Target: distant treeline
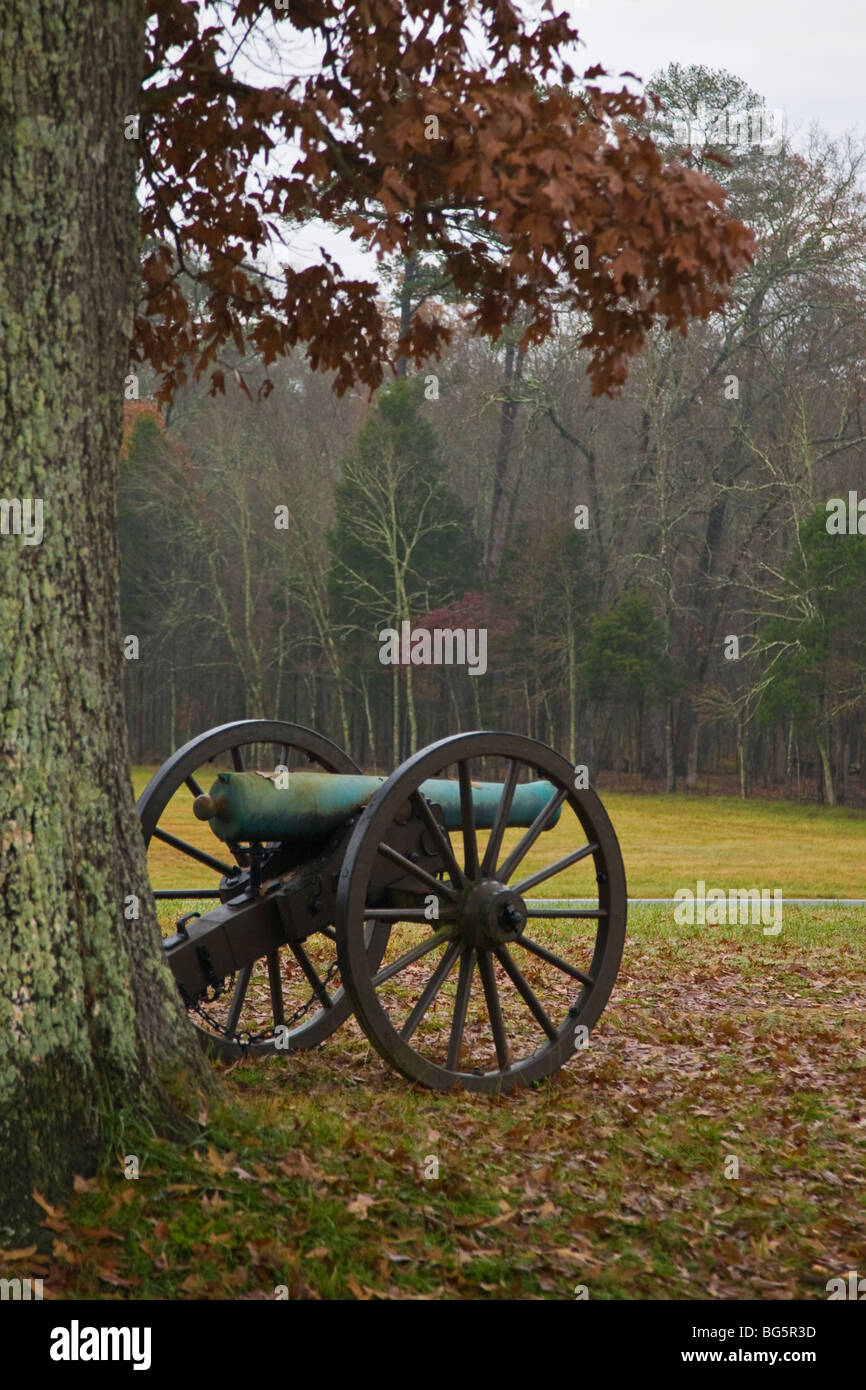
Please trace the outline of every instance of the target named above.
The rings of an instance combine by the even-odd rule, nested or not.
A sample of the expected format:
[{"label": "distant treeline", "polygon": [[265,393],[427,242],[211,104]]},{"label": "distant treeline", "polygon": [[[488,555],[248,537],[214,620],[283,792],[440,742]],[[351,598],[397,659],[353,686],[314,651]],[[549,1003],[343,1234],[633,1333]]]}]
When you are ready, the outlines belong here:
[{"label": "distant treeline", "polygon": [[[695,326],[686,340],[654,332],[618,400],[592,398],[581,361],[582,324],[565,318],[548,344],[525,352],[515,329],[493,350],[468,335],[453,304],[454,339],[447,357],[399,379],[372,402],[358,394],[336,399],[327,381],[293,357],[271,372],[275,390],[260,402],[189,387],[164,416],[143,396],[128,406],[120,498],[123,631],[139,638],[139,659],[127,661],[126,690],[132,757],[152,762],[209,725],[241,716],[275,716],[313,726],[345,745],[364,766],[386,769],[414,748],[461,728],[489,727],[528,731],[590,768],[648,778],[663,786],[698,785],[706,774],[732,774],[743,796],[765,787],[831,802],[860,798],[866,690],[866,213],[858,188],[863,154],[818,142],[808,158],[785,151],[740,160],[728,177],[732,209],[757,230],[761,249],[726,316]],[[237,362],[254,398],[264,375],[257,362]]]}]

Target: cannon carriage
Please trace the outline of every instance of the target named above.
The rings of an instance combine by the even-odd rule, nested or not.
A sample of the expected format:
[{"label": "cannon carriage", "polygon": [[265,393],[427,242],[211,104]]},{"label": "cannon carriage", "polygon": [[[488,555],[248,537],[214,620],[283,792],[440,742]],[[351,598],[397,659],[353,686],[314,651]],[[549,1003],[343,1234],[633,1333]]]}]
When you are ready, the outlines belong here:
[{"label": "cannon carriage", "polygon": [[[245,720],[208,731],[179,749],[152,778],[137,802],[158,909],[171,914],[165,956],[205,1046],[227,1059],[251,1053],[289,1057],[326,1040],[353,1011],[374,1048],[405,1077],[435,1089],[502,1093],[549,1076],[586,1042],[613,989],[624,944],[627,904],[625,876],[617,838],[597,794],[582,785],[571,764],[547,746],[517,734],[481,732],[452,735],[411,756],[388,777],[365,777],[347,753],[312,730],[279,721]],[[201,887],[189,887],[190,870],[201,877]]]}]

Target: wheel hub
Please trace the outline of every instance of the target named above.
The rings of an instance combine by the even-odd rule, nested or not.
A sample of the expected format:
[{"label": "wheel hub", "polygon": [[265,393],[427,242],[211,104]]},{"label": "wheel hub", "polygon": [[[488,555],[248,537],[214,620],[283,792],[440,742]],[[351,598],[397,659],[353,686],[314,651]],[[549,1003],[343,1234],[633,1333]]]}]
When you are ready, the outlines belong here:
[{"label": "wheel hub", "polygon": [[458,909],[457,927],[466,944],[482,949],[487,949],[514,941],[524,929],[527,916],[525,904],[519,894],[497,880],[483,880],[471,886],[462,908]]}]

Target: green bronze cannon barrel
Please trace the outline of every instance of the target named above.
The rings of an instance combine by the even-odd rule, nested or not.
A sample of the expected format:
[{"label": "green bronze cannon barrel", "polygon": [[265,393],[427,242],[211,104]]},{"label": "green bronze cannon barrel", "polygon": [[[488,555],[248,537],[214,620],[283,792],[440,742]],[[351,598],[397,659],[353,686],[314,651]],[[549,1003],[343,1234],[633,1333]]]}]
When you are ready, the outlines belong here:
[{"label": "green bronze cannon barrel", "polygon": [[[221,772],[209,793],[196,798],[193,808],[198,819],[208,821],[213,832],[223,841],[316,841],[335,830],[366,804],[384,781],[385,777],[309,772],[288,772],[286,787],[277,786],[271,777],[258,773]],[[529,827],[554,794],[552,783],[540,780],[516,785],[507,825],[514,827]],[[459,783],[455,780],[429,779],[419,787],[426,799],[441,806],[446,827],[451,831],[461,828]],[[502,783],[482,782],[471,785],[476,827],[490,829],[503,791]],[[554,826],[560,811],[548,823]]]}]

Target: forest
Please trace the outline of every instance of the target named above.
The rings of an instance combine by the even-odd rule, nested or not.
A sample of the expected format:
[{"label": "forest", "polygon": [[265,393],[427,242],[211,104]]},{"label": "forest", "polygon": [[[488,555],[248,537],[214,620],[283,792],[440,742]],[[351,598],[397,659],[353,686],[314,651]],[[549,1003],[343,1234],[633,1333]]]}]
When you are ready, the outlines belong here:
[{"label": "forest", "polygon": [[243,1313],[253,1302],[593,1300],[574,1315],[636,1365],[716,1359],[850,1364],[838,1302],[866,1296],[863,1149],[866,610],[866,212],[860,107],[862,15],[844,0],[825,24],[777,0],[711,12],[691,4],[536,0],[5,0],[0,9],[0,962],[0,1301],[41,1302],[50,1359],[123,1359],[161,1373],[189,1329],[222,1337],[219,1369],[250,1370],[250,1347],[283,1351],[287,1311]]},{"label": "forest", "polygon": [[[712,132],[685,159],[726,188],[729,212],[755,231],[758,252],[735,280],[729,308],[679,334],[655,326],[618,397],[594,395],[585,365],[585,317],[564,305],[548,341],[526,348],[519,319],[491,344],[466,326],[467,302],[431,254],[395,257],[381,286],[395,343],[411,322],[444,322],[452,335],[440,358],[416,370],[405,357],[377,394],[360,385],[336,397],[327,375],[311,370],[300,351],[267,368],[255,353],[223,351],[226,393],[209,394],[207,380],[182,387],[164,411],[156,402],[157,375],[146,366],[127,377],[119,508],[125,696],[133,762],[154,762],[205,727],[244,715],[290,718],[329,734],[367,767],[386,770],[417,747],[459,728],[513,728],[554,745],[609,785],[657,790],[692,789],[862,805],[866,655],[866,553],[855,537],[866,532],[866,385],[864,148],[853,139],[833,141],[815,127],[804,140],[718,146]],[[647,84],[667,104],[652,120],[657,144],[680,158],[677,111],[761,109],[763,99],[734,74],[672,64]],[[486,668],[382,659],[384,632],[485,634]]]}]

